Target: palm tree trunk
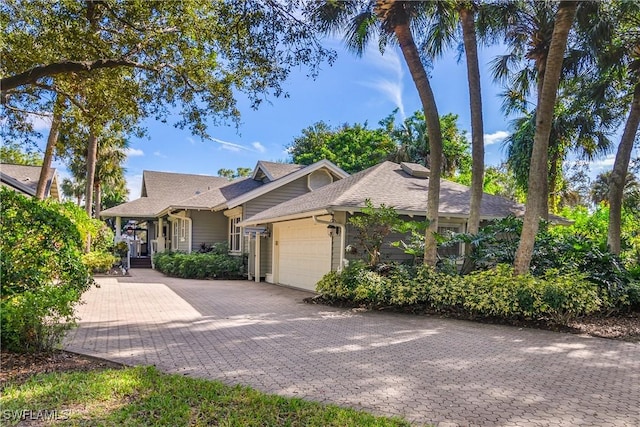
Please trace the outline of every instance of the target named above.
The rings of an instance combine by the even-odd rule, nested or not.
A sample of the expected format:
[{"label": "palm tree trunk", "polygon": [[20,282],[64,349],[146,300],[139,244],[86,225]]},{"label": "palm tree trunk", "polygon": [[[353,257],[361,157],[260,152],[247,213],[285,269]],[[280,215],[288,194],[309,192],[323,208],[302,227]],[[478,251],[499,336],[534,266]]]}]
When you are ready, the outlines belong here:
[{"label": "palm tree trunk", "polygon": [[57,144],[62,117],[63,99],[59,96],[57,96],[54,107],[51,126],[47,140],[42,167],[41,169],[35,197],[40,200],[44,200],[46,196],[47,183],[51,172],[51,166],[54,154],[56,144]]},{"label": "palm tree trunk", "polygon": [[89,216],[93,218],[93,211],[92,207],[93,203],[93,190],[97,158],[97,150],[98,140],[93,129],[90,132],[88,141],[87,164],[87,173],[85,187],[85,209]]},{"label": "palm tree trunk", "polygon": [[[479,230],[481,204],[483,193],[484,167],[484,138],[482,107],[480,75],[479,69],[475,25],[475,13],[472,7],[462,6],[459,12],[466,58],[469,90],[472,133],[472,172],[471,191],[470,210],[466,233],[477,234]],[[465,249],[466,253],[470,254],[471,246],[467,245]],[[468,271],[471,265],[465,265],[462,270]]]},{"label": "palm tree trunk", "polygon": [[551,159],[549,163],[548,182],[548,193],[547,216],[542,218],[548,221],[548,212],[557,212],[558,208],[559,201],[558,190],[558,177],[561,163],[560,158],[560,153],[558,149],[553,150]]},{"label": "palm tree trunk", "polygon": [[615,254],[619,254],[621,250],[621,223],[623,192],[632,150],[637,132],[640,124],[640,83],[636,83],[630,111],[621,140],[617,152],[610,178],[609,189],[609,221],[607,243],[611,252]]},{"label": "palm tree trunk", "polygon": [[548,153],[549,139],[564,55],[567,44],[568,35],[573,23],[577,8],[577,1],[561,1],[556,14],[552,38],[546,63],[545,77],[543,83],[542,90],[539,94],[536,115],[536,127],[529,175],[526,208],[523,227],[514,263],[515,274],[521,275],[529,271],[536,236],[541,218],[547,205]]},{"label": "palm tree trunk", "polygon": [[418,92],[424,111],[429,141],[430,159],[430,173],[428,187],[427,210],[426,214],[429,225],[425,234],[425,250],[424,263],[431,266],[435,266],[437,261],[437,242],[435,238],[438,228],[440,181],[443,153],[441,129],[437,107],[427,74],[422,63],[409,26],[409,20],[406,15],[403,19],[398,19],[397,24],[394,28],[394,32],[398,40],[402,52]]},{"label": "palm tree trunk", "polygon": [[94,184],[94,202],[95,207],[94,209],[96,219],[100,217],[101,207],[102,200],[101,185],[100,181],[95,181]]}]

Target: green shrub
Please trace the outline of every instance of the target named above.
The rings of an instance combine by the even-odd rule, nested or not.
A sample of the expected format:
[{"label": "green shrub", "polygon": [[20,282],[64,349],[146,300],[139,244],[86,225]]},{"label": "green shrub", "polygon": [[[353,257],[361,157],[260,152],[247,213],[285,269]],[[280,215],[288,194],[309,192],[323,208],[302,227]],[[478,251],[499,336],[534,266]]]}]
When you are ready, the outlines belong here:
[{"label": "green shrub", "polygon": [[179,252],[171,252],[157,253],[154,257],[154,261],[155,269],[170,276],[194,279],[221,278],[234,278],[241,277],[244,273],[244,263],[241,257],[233,256],[226,254],[219,254],[213,251],[205,253],[195,253],[187,254]]},{"label": "green shrub", "polygon": [[316,290],[328,299],[347,300],[373,306],[393,305],[400,306],[424,305],[439,311],[452,311],[485,317],[548,319],[563,325],[578,316],[594,313],[607,306],[607,299],[601,297],[597,285],[587,280],[584,274],[572,272],[562,274],[557,270],[550,270],[541,278],[530,274],[515,276],[512,267],[499,264],[495,269],[475,272],[466,276],[448,275],[426,266],[411,267],[402,265],[392,266],[382,274],[373,271],[362,263],[353,262],[341,272],[329,272],[318,282]]},{"label": "green shrub", "polygon": [[81,250],[83,243],[77,227],[65,216],[55,204],[27,198],[7,189],[1,189],[0,194],[2,201],[2,212],[0,216],[0,269],[2,276],[0,283],[0,308],[1,338],[3,347],[15,351],[32,351],[49,349],[61,339],[65,331],[74,325],[73,307],[92,283],[91,275],[82,261]]},{"label": "green shrub", "polygon": [[356,260],[351,262],[340,272],[329,272],[316,284],[316,291],[329,299],[346,300],[355,300],[355,291],[358,284],[358,280],[362,272],[368,270],[363,261]]},{"label": "green shrub", "polygon": [[106,252],[90,252],[82,256],[82,261],[89,270],[94,273],[101,273],[108,272],[118,260],[118,258],[110,253]]}]

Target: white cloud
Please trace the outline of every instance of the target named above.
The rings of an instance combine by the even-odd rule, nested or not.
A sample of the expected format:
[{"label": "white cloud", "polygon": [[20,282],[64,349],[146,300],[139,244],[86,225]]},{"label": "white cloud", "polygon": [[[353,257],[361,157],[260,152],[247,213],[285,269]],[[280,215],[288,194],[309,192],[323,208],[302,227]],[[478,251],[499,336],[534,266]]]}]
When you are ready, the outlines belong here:
[{"label": "white cloud", "polygon": [[263,153],[267,150],[266,149],[260,142],[256,141],[257,142],[253,142],[252,145],[257,152]]},{"label": "white cloud", "polygon": [[258,152],[262,153],[266,151],[266,148],[259,142],[253,142],[251,145],[253,148],[243,145],[222,140],[215,138],[208,138],[212,141],[220,144],[222,149],[225,149],[234,152],[246,151],[253,152]]},{"label": "white cloud", "polygon": [[144,154],[143,150],[142,150],[129,147],[124,150],[124,151],[127,156],[130,157],[144,156]]},{"label": "white cloud", "polygon": [[129,191],[129,201],[134,200],[139,198],[141,194],[142,182],[142,174],[136,174],[132,175],[126,175],[127,187]]},{"label": "white cloud", "polygon": [[612,168],[614,164],[615,160],[615,154],[610,154],[612,155],[609,155],[603,159],[597,160],[590,163],[591,167],[597,170]]},{"label": "white cloud", "polygon": [[487,146],[495,144],[501,142],[510,135],[509,134],[509,133],[505,131],[496,131],[496,132],[489,134],[484,134],[484,142],[485,146]]},{"label": "white cloud", "polygon": [[162,158],[167,158],[167,156],[158,151],[155,151],[153,154],[154,156]]},{"label": "white cloud", "polygon": [[[403,121],[406,117],[403,101],[403,80],[404,74],[402,62],[396,49],[389,46],[382,55],[377,48],[373,47],[365,50],[365,60],[369,62],[372,66],[387,74],[387,77],[374,80],[363,81],[362,84],[380,92],[397,107]],[[378,43],[372,43],[374,47]]]},{"label": "white cloud", "polygon": [[35,131],[47,131],[51,128],[52,116],[47,114],[48,115],[42,115],[30,114],[28,119],[31,123]]},{"label": "white cloud", "polygon": [[195,145],[196,143],[196,141],[192,138],[191,137],[187,137],[187,140],[190,144]]}]

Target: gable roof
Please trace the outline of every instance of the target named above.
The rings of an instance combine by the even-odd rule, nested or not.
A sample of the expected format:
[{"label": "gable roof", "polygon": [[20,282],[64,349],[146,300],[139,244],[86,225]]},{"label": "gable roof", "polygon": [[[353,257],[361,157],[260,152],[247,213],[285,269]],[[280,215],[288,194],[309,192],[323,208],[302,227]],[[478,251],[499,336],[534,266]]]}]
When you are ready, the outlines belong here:
[{"label": "gable roof", "polygon": [[138,199],[101,211],[101,216],[108,217],[118,216],[136,218],[154,217],[172,204],[230,183],[226,178],[202,175],[149,171],[143,171],[142,196]]},{"label": "gable roof", "polygon": [[305,165],[281,163],[262,161],[258,161],[251,178],[255,180],[261,180],[265,177],[270,181],[274,181],[296,171],[306,167]]},{"label": "gable roof", "polygon": [[315,171],[323,168],[330,171],[333,175],[342,178],[349,176],[346,172],[327,160],[322,160],[312,165],[306,166],[259,161],[256,170],[266,171],[273,180],[265,183],[261,180],[247,178],[229,181],[225,178],[201,175],[195,175],[150,171],[143,171],[142,198],[107,209],[101,212],[101,216],[108,217],[117,216],[135,218],[146,218],[159,216],[166,211],[174,209],[208,209],[219,210],[235,207]]},{"label": "gable roof", "polygon": [[[325,168],[333,174],[341,179],[348,178],[349,174],[328,160],[324,159],[311,165],[302,167],[274,181],[265,184],[251,191],[247,192],[218,205],[214,206],[214,210],[230,209],[256,198],[295,180],[310,174],[317,170]],[[276,165],[276,163],[271,164]]]},{"label": "gable roof", "polygon": [[[305,194],[259,213],[243,221],[241,225],[261,224],[286,219],[300,218],[314,214],[338,211],[357,211],[366,206],[365,201],[369,198],[376,207],[382,204],[394,208],[399,214],[425,215],[427,205],[428,179],[410,175],[398,164],[387,161],[321,188],[313,192]],[[440,217],[453,217],[466,218],[469,214],[470,188],[466,186],[442,179],[441,184],[439,213]],[[499,218],[512,214],[520,216],[525,212],[523,205],[499,196],[491,195],[484,193],[481,206],[481,219]]]},{"label": "gable roof", "polygon": [[[7,185],[12,187],[30,196],[35,196],[42,168],[42,166],[16,165],[14,164],[0,164],[0,180]],[[56,169],[51,167],[48,177],[45,190],[45,194],[57,200],[60,200],[57,178]]]}]

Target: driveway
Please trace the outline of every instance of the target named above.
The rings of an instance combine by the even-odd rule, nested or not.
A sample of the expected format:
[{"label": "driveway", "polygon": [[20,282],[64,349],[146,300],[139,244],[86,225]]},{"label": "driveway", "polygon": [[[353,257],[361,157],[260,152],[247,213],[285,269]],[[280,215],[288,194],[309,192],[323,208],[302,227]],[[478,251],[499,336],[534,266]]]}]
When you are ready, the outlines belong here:
[{"label": "driveway", "polygon": [[168,278],[152,270],[133,270],[132,278],[98,278],[100,288],[92,288],[79,308],[80,326],[68,335],[65,349],[133,365],[155,365],[162,371],[247,385],[266,392],[362,409],[378,414],[402,416],[416,424],[510,426],[576,425],[610,426],[640,426],[640,344],[430,317],[351,310],[302,303],[309,293],[271,285],[244,281],[203,281]]}]

